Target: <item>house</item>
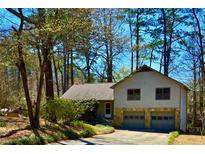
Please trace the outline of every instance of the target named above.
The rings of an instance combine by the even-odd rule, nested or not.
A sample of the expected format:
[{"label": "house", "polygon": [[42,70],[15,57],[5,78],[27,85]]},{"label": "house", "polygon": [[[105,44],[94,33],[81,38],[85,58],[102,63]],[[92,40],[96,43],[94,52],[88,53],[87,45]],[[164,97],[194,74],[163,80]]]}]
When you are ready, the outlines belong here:
[{"label": "house", "polygon": [[188,88],[183,84],[171,78],[166,76],[151,68],[145,65],[138,70],[134,72],[120,81],[116,83],[109,83],[89,84],[75,85],[70,88],[62,97],[68,99],[83,99],[94,98],[100,101],[100,104],[98,108],[98,116],[100,117],[109,118],[113,120],[113,126],[129,129],[145,129],[147,128],[157,130],[173,130],[175,129],[186,130],[186,114],[187,94]]},{"label": "house", "polygon": [[113,111],[114,93],[112,88],[110,87],[114,85],[114,83],[100,83],[94,84],[94,83],[92,84],[85,84],[73,85],[70,89],[66,91],[62,97],[62,98],[74,100],[82,100],[95,99],[99,101],[99,104],[97,110],[97,115],[100,120],[102,118],[113,119]]}]

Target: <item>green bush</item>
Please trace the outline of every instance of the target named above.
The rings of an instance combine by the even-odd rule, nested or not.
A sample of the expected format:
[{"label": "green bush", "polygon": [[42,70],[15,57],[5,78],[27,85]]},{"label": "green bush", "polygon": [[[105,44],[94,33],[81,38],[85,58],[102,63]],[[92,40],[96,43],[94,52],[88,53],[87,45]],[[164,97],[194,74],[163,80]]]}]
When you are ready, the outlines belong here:
[{"label": "green bush", "polygon": [[76,127],[84,128],[84,125],[87,124],[83,121],[73,121],[69,124],[71,124],[71,126]]},{"label": "green bush", "polygon": [[46,141],[49,143],[58,141],[51,135],[49,135],[46,137]]},{"label": "green bush", "polygon": [[94,126],[84,123],[86,122],[80,121],[73,121],[72,123],[71,121],[71,126],[76,127],[82,128],[82,132],[81,132],[80,136],[85,137],[90,137],[97,134],[97,131],[96,131]]},{"label": "green bush", "polygon": [[179,136],[179,132],[177,131],[172,131],[174,132],[170,132],[169,134],[168,141],[169,146],[170,145],[174,143],[175,138]]},{"label": "green bush", "polygon": [[80,120],[81,120],[85,121],[89,123],[95,123],[97,120],[97,108],[99,104],[99,101],[98,101],[94,99],[90,99],[86,100],[82,100],[78,101],[78,103],[83,105],[85,109],[85,111],[83,115],[81,116]]},{"label": "green bush", "polygon": [[76,139],[80,137],[78,134],[71,130],[67,130],[63,131],[63,134],[70,139]]},{"label": "green bush", "polygon": [[56,120],[59,122],[70,122],[74,120],[78,120],[82,115],[85,111],[85,107],[81,104],[77,102],[69,100],[61,99],[62,98],[57,98],[47,103],[45,103],[42,108],[41,112],[43,117],[48,120],[51,120],[51,118],[54,114],[56,116]]},{"label": "green bush", "polygon": [[90,137],[96,135],[96,133],[94,129],[87,127],[89,128],[85,128],[81,134],[82,137],[87,138],[85,137]]},{"label": "green bush", "polygon": [[5,116],[5,113],[1,111],[0,112],[0,116]]},{"label": "green bush", "polygon": [[99,128],[99,130],[102,134],[106,134],[114,132],[116,130],[112,127],[107,125],[103,125],[99,124],[95,126],[98,128]]},{"label": "green bush", "polygon": [[0,120],[0,127],[6,127],[6,125],[7,125],[5,120],[1,119]]}]

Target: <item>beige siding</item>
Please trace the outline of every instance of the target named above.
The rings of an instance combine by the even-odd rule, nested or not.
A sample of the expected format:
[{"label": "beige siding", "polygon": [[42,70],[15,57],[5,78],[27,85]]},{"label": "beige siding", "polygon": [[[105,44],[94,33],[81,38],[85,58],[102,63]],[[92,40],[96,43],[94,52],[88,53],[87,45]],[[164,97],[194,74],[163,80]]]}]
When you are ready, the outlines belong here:
[{"label": "beige siding", "polygon": [[[180,86],[173,81],[169,80],[155,72],[139,72],[132,77],[126,80],[115,87],[114,94],[114,100],[115,108],[155,108],[159,107],[164,108],[179,108],[180,106],[180,99],[181,101],[180,94]],[[161,87],[170,87],[171,93],[170,100],[155,100],[155,89]],[[137,101],[127,101],[127,89],[131,89],[133,88],[140,88],[141,90],[141,100]]]},{"label": "beige siding", "polygon": [[111,119],[113,116],[113,101],[100,101],[99,105],[97,109],[97,114],[98,118],[105,118],[105,104],[106,102],[110,102],[111,104],[111,117],[112,115]]},{"label": "beige siding", "polygon": [[104,118],[105,110],[105,106],[104,102],[100,102],[98,107],[97,110],[97,116],[100,118]]}]

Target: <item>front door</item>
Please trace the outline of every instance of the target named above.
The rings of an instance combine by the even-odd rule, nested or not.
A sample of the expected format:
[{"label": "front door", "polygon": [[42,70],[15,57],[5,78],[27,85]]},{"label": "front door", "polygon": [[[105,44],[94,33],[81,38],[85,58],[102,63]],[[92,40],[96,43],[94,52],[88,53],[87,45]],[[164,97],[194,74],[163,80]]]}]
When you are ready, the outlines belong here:
[{"label": "front door", "polygon": [[105,105],[105,118],[111,118],[112,114],[111,116],[112,107],[111,109],[111,103],[110,102],[106,102]]}]

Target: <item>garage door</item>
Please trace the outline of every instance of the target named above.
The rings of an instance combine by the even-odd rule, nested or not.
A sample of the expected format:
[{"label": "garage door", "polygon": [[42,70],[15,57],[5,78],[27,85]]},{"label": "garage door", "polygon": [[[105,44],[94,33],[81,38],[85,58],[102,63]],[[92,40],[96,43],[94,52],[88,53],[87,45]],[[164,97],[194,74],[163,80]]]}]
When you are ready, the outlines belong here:
[{"label": "garage door", "polygon": [[152,129],[165,130],[171,130],[175,129],[175,116],[174,112],[152,112],[151,115],[151,127]]},{"label": "garage door", "polygon": [[145,126],[145,117],[144,112],[124,112],[124,114],[123,127],[127,129],[143,129]]}]

